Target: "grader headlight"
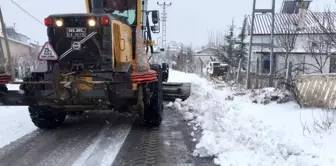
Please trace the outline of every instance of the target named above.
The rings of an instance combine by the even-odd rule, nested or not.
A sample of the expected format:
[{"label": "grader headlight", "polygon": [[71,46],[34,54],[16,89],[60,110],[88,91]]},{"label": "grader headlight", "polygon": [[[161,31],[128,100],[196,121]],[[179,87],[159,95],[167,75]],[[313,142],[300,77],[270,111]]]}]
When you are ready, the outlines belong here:
[{"label": "grader headlight", "polygon": [[62,27],[63,25],[63,21],[61,20],[56,20],[56,22],[55,22],[57,27]]},{"label": "grader headlight", "polygon": [[94,27],[96,24],[96,20],[94,19],[90,19],[88,20],[88,24],[90,27]]}]

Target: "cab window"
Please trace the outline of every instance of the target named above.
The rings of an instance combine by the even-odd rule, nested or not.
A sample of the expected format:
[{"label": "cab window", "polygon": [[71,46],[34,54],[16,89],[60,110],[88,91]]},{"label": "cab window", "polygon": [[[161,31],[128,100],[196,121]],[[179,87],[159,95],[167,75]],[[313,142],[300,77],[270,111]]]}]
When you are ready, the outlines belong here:
[{"label": "cab window", "polygon": [[136,23],[136,12],[137,0],[104,0],[103,3],[103,5],[105,12],[118,15],[121,16],[126,17],[129,25],[135,25]]}]

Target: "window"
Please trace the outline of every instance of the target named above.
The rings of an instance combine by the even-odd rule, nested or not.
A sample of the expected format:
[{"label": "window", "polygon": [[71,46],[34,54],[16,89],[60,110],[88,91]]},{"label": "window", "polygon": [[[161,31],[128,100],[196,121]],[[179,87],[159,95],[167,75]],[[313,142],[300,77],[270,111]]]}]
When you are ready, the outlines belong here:
[{"label": "window", "polygon": [[220,63],[213,63],[214,66],[220,66]]},{"label": "window", "polygon": [[[270,71],[271,62],[270,59],[270,54],[268,51],[267,53],[263,53],[261,57],[260,66],[261,64],[260,68],[261,66],[261,73],[269,73]],[[276,55],[274,52],[273,57],[273,64],[272,62],[273,66],[274,64],[273,69],[276,69]]]},{"label": "window", "polygon": [[103,3],[103,5],[105,12],[117,15],[124,17],[126,17],[129,25],[135,25],[136,23],[136,12],[137,0],[104,0]]}]

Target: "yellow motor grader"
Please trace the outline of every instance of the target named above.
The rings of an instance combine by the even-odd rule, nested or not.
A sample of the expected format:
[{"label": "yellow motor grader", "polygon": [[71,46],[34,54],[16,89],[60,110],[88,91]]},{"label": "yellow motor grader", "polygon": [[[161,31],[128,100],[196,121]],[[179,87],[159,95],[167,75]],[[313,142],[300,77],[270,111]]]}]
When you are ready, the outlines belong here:
[{"label": "yellow motor grader", "polygon": [[[168,83],[168,64],[150,64],[149,60],[153,51],[152,33],[160,33],[159,13],[157,10],[147,11],[147,0],[85,0],[87,13],[53,14],[43,20],[47,28],[48,41],[42,48],[38,56],[39,60],[45,61],[45,67],[39,67],[21,82],[10,82],[10,75],[2,74],[0,78],[0,104],[11,106],[28,105],[32,121],[38,128],[51,129],[60,126],[65,120],[67,113],[88,110],[113,110],[119,112],[131,112],[141,116],[145,125],[159,126],[162,120],[163,100],[187,99],[190,94],[190,83]],[[7,84],[20,84],[20,90],[16,91],[7,89]]]}]

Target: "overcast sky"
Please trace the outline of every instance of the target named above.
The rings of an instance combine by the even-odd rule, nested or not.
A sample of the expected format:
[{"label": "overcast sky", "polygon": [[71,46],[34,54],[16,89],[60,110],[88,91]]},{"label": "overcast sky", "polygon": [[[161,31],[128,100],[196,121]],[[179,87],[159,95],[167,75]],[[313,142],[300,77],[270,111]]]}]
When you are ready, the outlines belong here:
[{"label": "overcast sky", "polygon": [[[172,6],[168,7],[167,38],[168,41],[172,40],[188,44],[192,43],[195,46],[199,46],[207,43],[208,37],[208,31],[224,31],[234,18],[237,26],[241,25],[245,14],[250,14],[252,10],[252,0],[171,0],[166,2],[172,2]],[[6,24],[11,26],[15,25],[17,31],[29,36],[33,40],[43,43],[47,40],[45,26],[39,23],[22,11],[9,0],[0,0],[0,4],[4,15]],[[20,5],[39,20],[42,24],[44,18],[50,14],[60,13],[85,12],[85,7],[84,0],[14,0]],[[326,5],[331,5],[331,8],[334,12],[336,9],[334,0],[314,0],[310,7],[315,10],[318,9],[322,11]],[[272,0],[257,0],[257,8],[271,8],[271,4]],[[161,9],[157,4],[158,0],[149,0],[149,5],[150,9]],[[276,6],[277,12],[279,11],[283,0],[276,0]],[[159,0],[159,2],[163,2],[163,0]],[[154,39],[157,39],[157,34]]]}]

